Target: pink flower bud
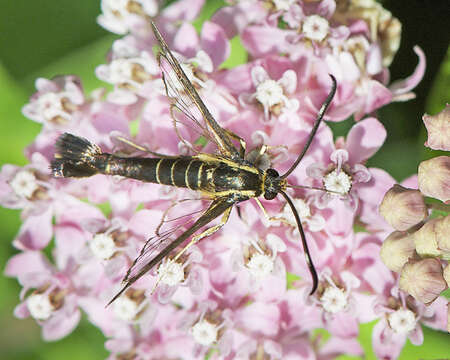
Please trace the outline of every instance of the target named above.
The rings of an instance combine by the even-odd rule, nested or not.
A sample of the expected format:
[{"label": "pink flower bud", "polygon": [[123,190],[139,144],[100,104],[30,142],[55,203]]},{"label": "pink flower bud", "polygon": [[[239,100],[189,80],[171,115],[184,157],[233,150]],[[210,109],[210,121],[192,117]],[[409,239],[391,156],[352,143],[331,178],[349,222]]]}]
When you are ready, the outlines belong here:
[{"label": "pink flower bud", "polygon": [[417,190],[405,188],[400,185],[395,184],[385,195],[379,207],[379,212],[391,226],[400,231],[404,231],[423,220],[427,217],[428,213],[422,194]]},{"label": "pink flower bud", "polygon": [[450,264],[449,264],[444,268],[443,272],[443,276],[446,282],[447,282],[447,286],[450,286]]},{"label": "pink flower bud", "polygon": [[440,261],[434,258],[426,258],[428,259],[414,260],[409,260],[404,266],[401,273],[399,284],[400,289],[412,295],[415,299],[428,305],[434,301],[440,294],[443,291],[448,288],[446,281],[444,280],[442,267]]},{"label": "pink flower bud", "polygon": [[447,305],[447,330],[450,334],[450,301]]},{"label": "pink flower bud", "polygon": [[450,106],[448,103],[445,108],[439,113],[433,116],[425,114],[422,118],[428,132],[428,138],[424,145],[436,150],[441,150],[450,151]]},{"label": "pink flower bud", "polygon": [[450,231],[450,214],[445,217],[441,218],[436,222],[435,229],[437,240],[438,246],[441,251],[443,251],[445,260],[450,260],[450,235],[449,237]]},{"label": "pink flower bud", "polygon": [[436,257],[442,255],[442,251],[439,249],[438,244],[436,229],[436,222],[440,219],[432,219],[426,223],[417,231],[413,235],[413,237],[417,253],[423,257]]},{"label": "pink flower bud", "polygon": [[439,156],[426,161],[421,162],[418,169],[418,175],[419,189],[424,195],[436,198],[446,203],[450,202],[450,156]]},{"label": "pink flower bud", "polygon": [[391,270],[396,272],[400,272],[403,266],[414,253],[415,249],[414,238],[403,232],[395,231],[388,236],[384,241],[381,248],[380,255],[382,260],[387,267]]}]

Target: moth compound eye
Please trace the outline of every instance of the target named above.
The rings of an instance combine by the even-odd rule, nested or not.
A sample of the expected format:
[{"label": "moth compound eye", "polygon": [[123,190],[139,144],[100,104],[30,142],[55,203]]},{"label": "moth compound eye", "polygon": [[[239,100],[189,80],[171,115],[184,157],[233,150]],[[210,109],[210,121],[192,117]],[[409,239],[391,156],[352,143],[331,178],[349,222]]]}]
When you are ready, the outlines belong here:
[{"label": "moth compound eye", "polygon": [[264,194],[264,198],[267,200],[271,200],[275,198],[276,197],[278,193],[274,191],[266,191]]},{"label": "moth compound eye", "polygon": [[279,173],[274,169],[270,168],[266,171],[267,176],[275,178],[279,177]]}]

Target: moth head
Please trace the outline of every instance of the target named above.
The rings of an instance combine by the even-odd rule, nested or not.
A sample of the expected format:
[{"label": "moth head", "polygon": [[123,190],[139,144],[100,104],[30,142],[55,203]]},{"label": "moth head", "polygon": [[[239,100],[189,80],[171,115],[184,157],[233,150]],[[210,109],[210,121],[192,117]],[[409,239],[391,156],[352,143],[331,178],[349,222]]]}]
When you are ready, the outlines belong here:
[{"label": "moth head", "polygon": [[287,186],[287,182],[286,179],[280,177],[279,173],[274,169],[270,168],[266,170],[264,178],[264,193],[263,195],[266,200],[271,200],[275,198],[279,192],[285,190]]}]

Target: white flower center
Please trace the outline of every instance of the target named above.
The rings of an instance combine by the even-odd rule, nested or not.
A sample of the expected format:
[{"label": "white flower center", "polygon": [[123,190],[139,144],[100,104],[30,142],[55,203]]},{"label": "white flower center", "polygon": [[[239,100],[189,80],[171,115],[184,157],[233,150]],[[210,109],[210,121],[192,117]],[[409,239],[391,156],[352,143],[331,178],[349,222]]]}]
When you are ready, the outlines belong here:
[{"label": "white flower center", "polygon": [[288,11],[291,5],[294,4],[295,0],[273,0],[276,10],[281,10]]},{"label": "white flower center", "polygon": [[406,334],[413,330],[416,326],[416,320],[415,316],[413,312],[407,309],[400,309],[388,315],[388,321],[391,328],[397,333],[402,334]]},{"label": "white flower center", "polygon": [[116,250],[116,247],[113,238],[109,235],[105,233],[99,233],[94,235],[93,239],[89,242],[89,246],[92,252],[97,258],[106,260],[112,257]]},{"label": "white flower center", "polygon": [[331,313],[336,313],[342,311],[346,307],[347,303],[347,296],[344,291],[338,288],[332,287],[327,287],[324,292],[320,300],[322,304],[323,309]]},{"label": "white flower center", "polygon": [[194,64],[197,67],[208,73],[210,73],[214,70],[212,61],[208,54],[205,51],[202,50],[198,51],[195,57],[191,59],[190,58],[190,62]]},{"label": "white flower center", "polygon": [[120,84],[128,82],[133,79],[133,72],[134,64],[130,61],[126,59],[116,59],[111,62],[109,66],[109,82],[113,84]]},{"label": "white flower center", "polygon": [[117,298],[114,303],[114,308],[113,310],[116,316],[122,320],[126,321],[130,321],[134,319],[139,310],[138,305],[137,303],[126,296],[122,296],[122,297]]},{"label": "white flower center", "polygon": [[17,173],[14,177],[10,183],[10,185],[14,192],[20,197],[29,198],[33,195],[34,191],[38,189],[38,184],[37,184],[35,175],[31,172],[26,170],[22,170]]},{"label": "white flower center", "polygon": [[183,281],[185,276],[184,271],[182,264],[171,260],[167,260],[169,261],[164,262],[159,266],[158,270],[158,274],[161,282],[170,286],[174,286]]},{"label": "white flower center", "polygon": [[[302,199],[293,199],[294,204],[301,219],[308,218],[311,216],[311,211],[309,205]],[[292,212],[289,207],[284,206],[285,211],[290,213],[295,223],[295,219],[293,217]]]},{"label": "white flower center", "polygon": [[39,97],[38,102],[38,111],[45,119],[50,120],[59,115],[65,112],[62,103],[62,95],[51,92],[46,93]]},{"label": "white flower center", "polygon": [[311,15],[306,18],[303,24],[302,31],[305,37],[309,38],[310,40],[317,41],[322,41],[327,36],[329,28],[329,24],[326,19],[318,15]]},{"label": "white flower center", "polygon": [[191,327],[191,331],[195,341],[200,344],[204,346],[210,346],[217,340],[218,332],[218,327],[211,323],[206,320],[201,320]]},{"label": "white flower center", "polygon": [[126,7],[129,1],[130,0],[102,0],[102,6],[109,8],[112,12],[124,12],[126,11]]},{"label": "white flower center", "polygon": [[324,176],[323,180],[324,186],[326,190],[337,192],[344,195],[349,192],[352,184],[351,177],[341,170],[338,174],[336,169]]},{"label": "white flower center", "polygon": [[283,88],[275,80],[269,79],[264,81],[257,85],[256,92],[256,99],[265,107],[269,108],[275,105],[282,103],[286,98],[283,92]]},{"label": "white flower center", "polygon": [[246,265],[252,275],[257,278],[262,278],[268,275],[272,272],[274,267],[273,260],[268,256],[264,254],[259,253],[255,253]]},{"label": "white flower center", "polygon": [[40,320],[44,320],[48,319],[51,315],[54,309],[49,299],[48,295],[38,294],[34,294],[29,296],[27,300],[27,306],[30,313],[33,318]]}]

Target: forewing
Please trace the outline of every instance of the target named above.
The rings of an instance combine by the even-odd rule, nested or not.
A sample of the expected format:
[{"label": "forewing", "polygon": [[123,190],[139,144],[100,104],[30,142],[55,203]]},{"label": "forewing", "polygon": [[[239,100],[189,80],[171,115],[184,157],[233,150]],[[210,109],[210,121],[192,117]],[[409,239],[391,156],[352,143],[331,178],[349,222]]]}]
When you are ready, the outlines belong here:
[{"label": "forewing", "polygon": [[[147,240],[139,255],[132,264],[122,282],[127,282],[138,277],[147,265],[152,262],[155,257],[169,244],[176,239],[182,234],[195,222],[196,218],[208,208],[210,201],[206,201],[199,199],[183,199],[174,202],[165,212],[158,227],[155,230],[155,235]],[[144,270],[149,271],[150,269]]]},{"label": "forewing", "polygon": [[[147,242],[140,254],[131,267],[124,280],[125,284],[122,288],[111,300],[107,305],[109,305],[113,302],[130,287],[133,283],[150,270],[180,245],[187,239],[199,230],[221,215],[235,203],[231,198],[218,198],[209,203],[209,207],[194,222],[193,217],[194,213],[190,213],[188,222],[185,215],[175,215],[175,217],[164,220],[163,223],[169,223],[173,222],[177,224],[166,231],[160,225],[158,235]],[[197,209],[195,213],[201,212],[203,210]]]},{"label": "forewing", "polygon": [[[158,58],[162,73],[167,95],[172,104],[172,114],[175,124],[183,124],[189,127],[188,122],[190,122],[199,134],[215,144],[222,155],[234,158],[239,157],[239,152],[234,146],[231,140],[227,134],[219,125],[215,120],[201,99],[193,84],[189,79],[179,62],[171,52],[167,44],[152,21],[152,27],[156,38],[160,46],[160,52]],[[177,133],[183,141],[183,137],[178,127]],[[176,115],[177,110],[181,116]],[[193,143],[185,141],[186,144]]]}]

